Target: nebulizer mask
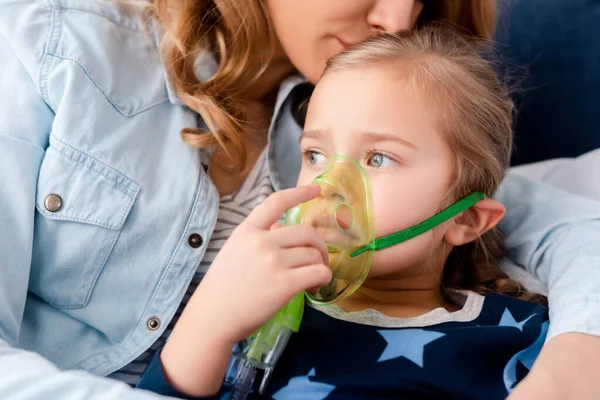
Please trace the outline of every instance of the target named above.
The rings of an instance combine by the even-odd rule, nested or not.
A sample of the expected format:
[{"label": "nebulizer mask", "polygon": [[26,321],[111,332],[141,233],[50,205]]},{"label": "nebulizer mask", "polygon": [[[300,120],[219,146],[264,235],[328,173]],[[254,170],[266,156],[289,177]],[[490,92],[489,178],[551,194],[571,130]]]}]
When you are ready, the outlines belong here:
[{"label": "nebulizer mask", "polygon": [[323,305],[332,304],[348,297],[362,284],[369,274],[374,252],[402,243],[429,230],[464,211],[486,197],[483,193],[475,192],[421,223],[399,232],[383,237],[375,238],[371,195],[368,177],[361,165],[353,159],[340,155],[330,157],[324,171],[312,181],[321,187],[320,195],[289,210],[285,218],[285,225],[304,224],[312,225],[327,242],[332,279],[329,284],[321,288],[315,293],[300,293],[274,317],[249,338],[237,357],[232,358],[228,373],[234,388],[231,399],[244,399],[250,391],[258,371],[263,372],[259,393],[263,393],[277,361],[282,353],[292,333],[298,330],[301,322],[305,297],[312,303]]}]

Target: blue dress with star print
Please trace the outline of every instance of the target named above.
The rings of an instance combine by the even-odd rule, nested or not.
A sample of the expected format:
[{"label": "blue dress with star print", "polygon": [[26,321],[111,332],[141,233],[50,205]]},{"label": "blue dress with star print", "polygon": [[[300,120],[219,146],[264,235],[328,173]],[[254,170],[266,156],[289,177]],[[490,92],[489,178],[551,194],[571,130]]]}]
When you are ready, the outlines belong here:
[{"label": "blue dress with star print", "polygon": [[[293,335],[275,370],[264,396],[259,396],[256,389],[249,399],[300,399],[304,400],[341,399],[445,399],[483,399],[487,400],[504,399],[527,374],[538,355],[545,340],[549,324],[547,307],[491,293],[484,297],[471,293],[463,309],[454,313],[439,309],[422,316],[396,323],[398,319],[382,316],[382,322],[357,323],[341,315],[306,307],[303,321],[298,333]],[[173,388],[167,381],[157,353],[140,380],[139,388],[179,398],[191,398]],[[232,386],[224,384],[219,393],[209,399],[230,399]],[[254,383],[261,382],[259,375]]]},{"label": "blue dress with star print", "polygon": [[544,343],[549,322],[546,308],[539,305],[491,293],[485,297],[481,311],[475,319],[467,322],[447,322],[420,328],[380,328],[335,319],[307,306],[301,328],[291,339],[285,352],[277,366],[264,398],[283,399],[376,399],[505,399],[516,384],[526,376]]}]

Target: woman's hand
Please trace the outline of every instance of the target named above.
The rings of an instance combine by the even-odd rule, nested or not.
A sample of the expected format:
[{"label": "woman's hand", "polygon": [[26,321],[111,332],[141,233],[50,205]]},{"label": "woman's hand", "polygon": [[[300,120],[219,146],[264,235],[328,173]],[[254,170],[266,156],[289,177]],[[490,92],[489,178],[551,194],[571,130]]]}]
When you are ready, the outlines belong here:
[{"label": "woman's hand", "polygon": [[593,400],[600,399],[600,337],[576,333],[565,333],[552,338],[543,348],[530,373],[515,389],[508,399],[513,400]]},{"label": "woman's hand", "polygon": [[301,291],[326,285],[331,279],[331,271],[327,265],[328,257],[326,243],[313,227],[305,225],[288,226],[271,229],[287,209],[316,197],[321,192],[317,184],[274,193],[250,214],[246,220],[236,229],[219,253],[203,280],[190,299],[161,354],[161,360],[168,379],[175,388],[192,395],[207,395],[218,391],[234,344],[246,338],[273,316],[297,294]]}]

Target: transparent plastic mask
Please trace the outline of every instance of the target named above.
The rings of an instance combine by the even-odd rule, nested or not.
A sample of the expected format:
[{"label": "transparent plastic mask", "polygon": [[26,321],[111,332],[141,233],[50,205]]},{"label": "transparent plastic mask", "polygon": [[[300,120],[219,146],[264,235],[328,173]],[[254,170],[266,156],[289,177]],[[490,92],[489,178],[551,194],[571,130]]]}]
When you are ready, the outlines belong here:
[{"label": "transparent plastic mask", "polygon": [[369,273],[373,257],[373,251],[364,251],[360,255],[350,256],[356,249],[372,245],[374,240],[374,226],[372,216],[372,203],[368,178],[362,167],[353,159],[342,156],[331,156],[324,172],[312,181],[321,186],[321,192],[318,197],[289,210],[286,214],[286,225],[295,224],[307,224],[312,226],[320,233],[327,243],[329,252],[329,263],[333,276],[331,282],[314,294],[307,294],[310,301],[319,304],[329,304],[342,300],[354,292],[364,281]]}]

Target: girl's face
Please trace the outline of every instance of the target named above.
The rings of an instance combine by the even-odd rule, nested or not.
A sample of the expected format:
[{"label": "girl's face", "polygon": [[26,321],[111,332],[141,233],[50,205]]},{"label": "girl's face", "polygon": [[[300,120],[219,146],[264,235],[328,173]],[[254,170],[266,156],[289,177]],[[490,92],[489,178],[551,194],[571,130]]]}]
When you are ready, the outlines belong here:
[{"label": "girl's face", "polygon": [[424,5],[418,0],[266,0],[275,31],[282,46],[289,59],[302,74],[313,83],[317,82],[323,72],[327,60],[342,51],[350,45],[360,42],[377,33],[394,33],[413,28]]},{"label": "girl's face", "polygon": [[[410,83],[401,80],[402,66],[382,65],[375,67],[337,71],[327,75],[319,82],[311,98],[301,143],[303,160],[298,185],[308,184],[323,171],[329,156],[342,155],[355,159],[363,166],[370,179],[374,215],[375,236],[380,237],[400,231],[421,222],[437,213],[445,200],[452,178],[454,165],[452,151],[439,129],[424,100]],[[426,265],[434,260],[433,256],[444,242],[444,236],[451,220],[409,241],[375,253],[370,277],[423,273],[409,267]]]}]

